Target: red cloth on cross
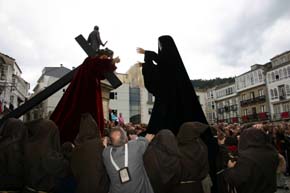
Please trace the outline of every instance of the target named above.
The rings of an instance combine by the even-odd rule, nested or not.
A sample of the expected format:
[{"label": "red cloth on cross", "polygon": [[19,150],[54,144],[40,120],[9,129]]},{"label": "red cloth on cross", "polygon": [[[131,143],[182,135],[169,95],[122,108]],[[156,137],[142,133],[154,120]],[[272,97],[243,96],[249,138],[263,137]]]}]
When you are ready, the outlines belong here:
[{"label": "red cloth on cross", "polygon": [[95,119],[98,125],[99,130],[102,136],[103,135],[104,125],[104,120],[102,99],[101,86],[100,80],[102,80],[106,78],[102,75],[106,72],[113,72],[116,68],[115,64],[113,64],[112,59],[101,59],[97,57],[88,57],[79,68],[75,74],[69,86],[55,109],[50,118],[50,119],[54,121],[59,128],[61,141],[63,143],[67,141],[73,142],[79,131],[79,129],[81,114],[86,113],[90,113]]}]

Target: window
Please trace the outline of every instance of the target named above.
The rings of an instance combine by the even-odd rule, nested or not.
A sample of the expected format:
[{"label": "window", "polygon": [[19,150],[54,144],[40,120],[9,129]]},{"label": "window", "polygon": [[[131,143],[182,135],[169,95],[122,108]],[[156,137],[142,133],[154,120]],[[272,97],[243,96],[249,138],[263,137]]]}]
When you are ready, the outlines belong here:
[{"label": "window", "polygon": [[279,71],[279,78],[282,79],[283,79],[283,75],[282,70],[281,68]]},{"label": "window", "polygon": [[287,78],[287,72],[286,68],[283,68],[283,77],[286,78]]},{"label": "window", "polygon": [[215,109],[215,104],[216,103],[212,102],[212,109]]},{"label": "window", "polygon": [[282,106],[282,112],[289,112],[290,110],[290,103],[283,103]]},{"label": "window", "polygon": [[252,92],[250,94],[250,99],[254,99],[255,98],[255,94],[256,93]]},{"label": "window", "polygon": [[242,97],[242,101],[246,100],[246,94],[243,94]]},{"label": "window", "polygon": [[286,95],[289,96],[290,96],[290,85],[286,85]]},{"label": "window", "polygon": [[275,79],[275,75],[274,72],[271,73],[272,80],[274,83]]},{"label": "window", "polygon": [[110,92],[110,99],[117,100],[118,93],[116,92]]},{"label": "window", "polygon": [[260,89],[259,91],[258,89],[259,96],[264,96],[264,89]]},{"label": "window", "polygon": [[278,92],[276,87],[274,90],[274,99],[277,99],[278,97]]},{"label": "window", "polygon": [[272,88],[270,91],[271,99],[274,99],[274,90]]},{"label": "window", "polygon": [[266,75],[268,76],[268,83],[271,83],[271,74]]},{"label": "window", "polygon": [[261,105],[260,108],[260,112],[266,112],[265,105]]},{"label": "window", "polygon": [[148,114],[151,115],[152,114],[152,110],[154,109],[150,108],[148,110]]},{"label": "window", "polygon": [[244,116],[248,115],[248,109],[244,109],[243,114],[244,112]]},{"label": "window", "polygon": [[260,82],[264,81],[261,79],[263,79],[262,72],[260,71],[258,71],[258,76],[259,82]]},{"label": "window", "polygon": [[274,108],[274,113],[277,114],[281,113],[281,111],[280,104],[277,104],[273,106]]},{"label": "window", "polygon": [[10,97],[10,103],[13,104],[14,104],[14,96],[12,94]]},{"label": "window", "polygon": [[252,86],[254,83],[254,77],[252,73],[250,75],[250,80]]},{"label": "window", "polygon": [[285,87],[285,85],[280,85],[279,87],[278,85],[279,95],[280,100],[284,100],[286,96]]},{"label": "window", "polygon": [[290,66],[288,66],[287,69],[288,73],[288,77],[290,77]]},{"label": "window", "polygon": [[154,96],[150,93],[148,93],[148,99],[147,103],[150,104],[154,103]]},{"label": "window", "polygon": [[279,78],[279,74],[278,71],[275,71],[275,80],[279,80],[280,76]]}]

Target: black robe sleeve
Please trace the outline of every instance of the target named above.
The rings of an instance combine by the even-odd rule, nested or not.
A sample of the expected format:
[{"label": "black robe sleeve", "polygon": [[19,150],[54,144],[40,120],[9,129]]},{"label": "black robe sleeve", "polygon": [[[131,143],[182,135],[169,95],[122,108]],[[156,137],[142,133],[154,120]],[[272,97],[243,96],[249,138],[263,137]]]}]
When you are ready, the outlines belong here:
[{"label": "black robe sleeve", "polygon": [[246,160],[242,158],[239,158],[235,167],[228,169],[225,170],[224,175],[226,182],[231,185],[235,187],[238,187],[248,181],[251,176],[251,164]]},{"label": "black robe sleeve", "polygon": [[159,66],[154,64],[155,61],[158,65],[158,56],[155,52],[149,51],[145,51],[145,63],[143,63],[142,67],[142,72],[144,79],[144,83],[147,90],[155,96],[157,96],[160,89],[160,85],[159,87],[160,81],[160,76],[158,67]]}]

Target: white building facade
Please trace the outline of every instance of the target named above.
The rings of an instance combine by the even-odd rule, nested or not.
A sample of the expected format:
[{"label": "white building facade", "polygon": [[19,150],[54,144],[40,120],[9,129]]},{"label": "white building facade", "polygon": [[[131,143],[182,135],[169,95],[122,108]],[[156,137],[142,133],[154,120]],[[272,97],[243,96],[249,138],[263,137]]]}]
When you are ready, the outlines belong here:
[{"label": "white building facade", "polygon": [[1,114],[6,113],[13,110],[18,107],[25,102],[28,96],[28,92],[30,87],[30,84],[24,80],[21,76],[22,72],[20,68],[16,62],[15,59],[9,56],[2,53],[0,53],[0,102]]},{"label": "white building facade", "polygon": [[290,115],[290,51],[288,51],[271,59],[272,69],[267,72],[267,84],[268,92],[270,103],[270,107],[272,120],[276,121],[283,120],[289,120],[290,118],[289,113]]},{"label": "white building facade", "polygon": [[[58,103],[62,97],[68,85],[67,85],[61,89],[45,100],[41,102],[41,103],[26,114],[26,120],[33,120],[42,118],[45,119],[49,119],[50,116],[56,107]],[[32,97],[39,93],[59,79],[71,71],[70,69],[66,68],[61,65],[60,67],[46,67],[44,68],[40,77],[37,82],[37,84],[34,88],[33,90],[34,92],[32,96],[30,97]]]},{"label": "white building facade", "polygon": [[116,115],[117,117],[121,112],[124,119],[125,123],[131,122],[130,121],[130,103],[129,98],[130,86],[128,82],[128,76],[127,74],[123,74],[117,73],[119,74],[116,74],[123,84],[119,87],[118,88],[111,91],[110,93],[110,97],[109,106],[110,110],[114,112]]}]

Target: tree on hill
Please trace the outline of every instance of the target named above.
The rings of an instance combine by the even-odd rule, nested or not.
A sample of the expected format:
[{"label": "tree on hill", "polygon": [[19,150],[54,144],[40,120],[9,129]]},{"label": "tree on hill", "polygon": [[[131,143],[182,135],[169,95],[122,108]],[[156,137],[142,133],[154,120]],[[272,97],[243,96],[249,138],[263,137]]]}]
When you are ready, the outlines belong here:
[{"label": "tree on hill", "polygon": [[204,89],[211,88],[215,86],[217,86],[223,84],[230,83],[228,84],[233,83],[235,82],[235,78],[234,77],[230,77],[228,78],[218,78],[207,80],[201,79],[191,80],[192,83],[195,88]]}]

